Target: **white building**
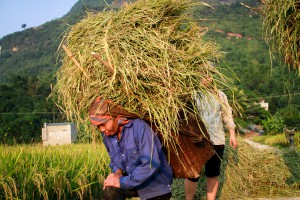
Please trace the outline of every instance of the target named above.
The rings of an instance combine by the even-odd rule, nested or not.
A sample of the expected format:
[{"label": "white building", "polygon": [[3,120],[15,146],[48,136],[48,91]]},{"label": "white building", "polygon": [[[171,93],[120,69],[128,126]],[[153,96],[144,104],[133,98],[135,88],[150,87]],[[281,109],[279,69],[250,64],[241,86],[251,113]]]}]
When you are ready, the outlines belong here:
[{"label": "white building", "polygon": [[42,134],[43,146],[54,145],[58,145],[69,144],[73,143],[77,140],[77,136],[76,127],[74,123],[45,123],[43,128],[42,129]]},{"label": "white building", "polygon": [[264,98],[263,100],[262,98],[259,103],[261,107],[265,109],[267,112],[269,108],[269,103],[265,102]]}]

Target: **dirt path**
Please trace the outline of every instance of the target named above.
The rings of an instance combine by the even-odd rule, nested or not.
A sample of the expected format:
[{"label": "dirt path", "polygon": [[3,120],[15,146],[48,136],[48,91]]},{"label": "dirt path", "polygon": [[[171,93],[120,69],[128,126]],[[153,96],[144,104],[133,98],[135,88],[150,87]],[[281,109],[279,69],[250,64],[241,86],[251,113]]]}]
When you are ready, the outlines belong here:
[{"label": "dirt path", "polygon": [[249,138],[245,138],[245,142],[246,142],[251,146],[254,148],[262,150],[264,150],[268,149],[276,151],[280,151],[280,150],[274,147],[273,147],[266,145],[258,143],[253,141]]},{"label": "dirt path", "polygon": [[253,141],[252,138],[256,136],[260,136],[258,135],[260,134],[254,131],[250,131],[250,133],[246,134],[244,138],[245,142],[247,142],[251,147],[262,150],[267,150],[267,149],[276,151],[280,151],[280,150],[274,147],[273,147],[266,145],[258,143]]}]

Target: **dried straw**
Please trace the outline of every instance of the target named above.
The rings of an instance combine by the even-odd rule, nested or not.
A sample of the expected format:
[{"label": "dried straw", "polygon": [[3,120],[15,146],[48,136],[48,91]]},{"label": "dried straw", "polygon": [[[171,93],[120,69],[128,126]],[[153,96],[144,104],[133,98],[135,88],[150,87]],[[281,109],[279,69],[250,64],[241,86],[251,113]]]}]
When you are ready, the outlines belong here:
[{"label": "dried straw", "polygon": [[[300,197],[300,192],[299,188],[300,186],[299,178],[297,175],[299,167],[299,163],[296,159],[293,167],[288,163],[287,158],[293,152],[281,152],[277,149],[273,148],[267,149],[258,149],[251,146],[242,138],[238,136],[238,141],[239,145],[237,149],[233,150],[229,145],[226,145],[221,167],[221,173],[219,177],[219,189],[217,199],[222,200],[252,200],[262,198],[275,199],[275,197],[282,199],[290,199],[287,197]],[[175,199],[185,199],[183,179],[174,179],[172,195],[178,197]],[[199,182],[195,199],[206,200],[206,179],[203,169]],[[299,157],[299,153],[295,155],[288,159]]]},{"label": "dried straw", "polygon": [[272,45],[272,49],[274,52],[278,52],[283,55],[285,62],[296,69],[300,70],[300,14],[300,4],[299,0],[277,1],[279,0],[262,0],[263,5],[262,9],[263,25],[265,29],[265,36],[268,43]]},{"label": "dried straw", "polygon": [[278,150],[271,149],[269,150],[261,150],[250,147],[243,139],[239,139],[239,146],[237,152],[228,148],[225,157],[229,160],[223,160],[223,166],[224,174],[221,179],[222,190],[220,195],[221,199],[240,199],[244,199],[257,197],[278,197],[299,196],[300,194],[299,188],[300,182],[288,183],[292,175],[288,167],[285,162],[284,155]]},{"label": "dried straw", "polygon": [[[200,84],[201,78],[212,71],[209,61],[218,59],[220,55],[217,45],[210,41],[204,41],[203,36],[207,30],[198,26],[191,17],[185,14],[186,9],[194,5],[188,0],[175,1],[171,0],[141,0],[121,8],[117,11],[109,11],[97,13],[88,13],[87,17],[72,27],[62,42],[72,54],[72,59],[62,51],[62,65],[57,74],[57,83],[52,94],[56,99],[57,103],[69,119],[74,120],[80,124],[87,124],[87,111],[93,100],[99,95],[120,105],[128,111],[138,115],[141,119],[147,115],[163,135],[163,139],[168,140],[170,131],[178,132],[179,121],[178,116],[179,110],[186,114],[196,112],[187,106],[187,102],[192,101],[195,90],[202,90],[205,94],[206,88]],[[216,83],[224,82],[222,75],[216,74]],[[74,58],[79,64],[74,63]]]}]

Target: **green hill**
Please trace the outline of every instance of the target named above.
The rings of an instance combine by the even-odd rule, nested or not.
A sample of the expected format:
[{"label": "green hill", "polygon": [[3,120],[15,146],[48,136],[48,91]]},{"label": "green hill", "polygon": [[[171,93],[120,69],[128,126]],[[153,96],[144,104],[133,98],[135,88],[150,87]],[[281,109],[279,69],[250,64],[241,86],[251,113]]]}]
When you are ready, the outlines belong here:
[{"label": "green hill", "polygon": [[[23,31],[14,33],[3,37],[0,41],[0,45],[2,49],[0,60],[0,82],[7,82],[10,74],[17,75],[24,74],[32,76],[36,76],[44,72],[51,73],[55,72],[59,65],[57,62],[57,50],[63,35],[70,25],[74,24],[82,18],[86,13],[87,9],[93,11],[98,11],[102,10],[107,6],[104,1],[90,0],[86,0],[84,5],[82,1],[78,1],[66,15],[59,19],[48,22],[40,26],[32,28],[29,28]],[[107,2],[111,4],[112,0]]]}]

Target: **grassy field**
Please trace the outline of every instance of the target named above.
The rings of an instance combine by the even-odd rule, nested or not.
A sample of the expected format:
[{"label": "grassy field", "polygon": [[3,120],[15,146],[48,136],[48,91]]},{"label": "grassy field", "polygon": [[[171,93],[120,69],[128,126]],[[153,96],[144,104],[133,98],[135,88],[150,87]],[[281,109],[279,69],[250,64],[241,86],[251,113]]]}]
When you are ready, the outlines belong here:
[{"label": "grassy field", "polygon": [[[43,147],[40,145],[0,146],[0,199],[89,199],[100,199],[102,194],[102,182],[109,172],[108,166],[109,158],[103,145],[81,144],[76,144],[72,145]],[[261,197],[285,197],[300,196],[300,182],[299,167],[300,159],[299,152],[292,150],[287,151],[281,154],[270,151],[260,151],[252,148],[239,137],[239,147],[236,151],[230,148],[226,148],[225,157],[223,161],[219,196],[218,199],[251,199]],[[173,186],[173,200],[184,200],[184,194],[183,179],[175,179]],[[204,199],[205,195],[205,178],[201,174],[196,199]]]},{"label": "grassy field", "polygon": [[0,199],[83,199],[100,198],[102,185],[101,184],[108,172],[107,166],[108,164],[108,156],[102,145],[77,144],[63,146],[43,147],[39,145],[21,146],[0,146]]},{"label": "grassy field", "polygon": [[[285,134],[281,133],[283,134],[271,135],[265,135],[254,137],[253,140],[254,141],[264,144],[280,148],[282,149],[289,148],[289,142],[285,135]],[[300,151],[300,132],[298,131],[299,132],[295,132],[294,139],[294,146],[295,150]]]}]

